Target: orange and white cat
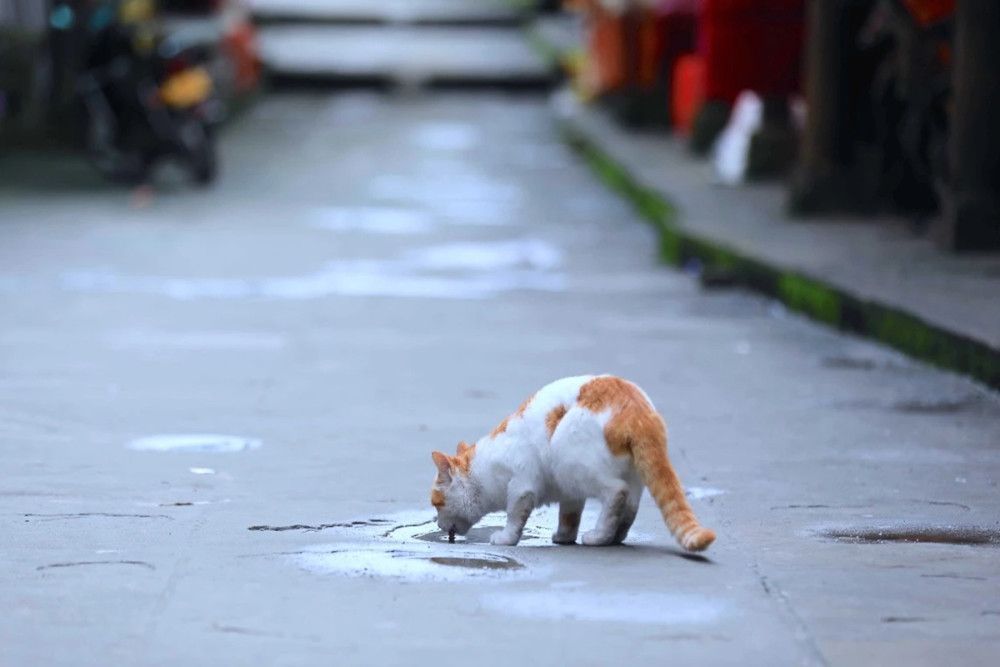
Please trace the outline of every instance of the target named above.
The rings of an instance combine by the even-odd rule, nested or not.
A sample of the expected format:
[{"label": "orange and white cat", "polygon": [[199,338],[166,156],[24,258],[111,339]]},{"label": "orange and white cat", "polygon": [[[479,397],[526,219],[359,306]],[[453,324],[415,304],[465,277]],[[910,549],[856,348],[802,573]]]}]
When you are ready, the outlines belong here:
[{"label": "orange and white cat", "polygon": [[431,455],[438,469],[430,500],[438,510],[437,525],[452,537],[466,534],[486,513],[507,510],[506,527],[491,536],[491,544],[513,546],[519,542],[527,519],[536,507],[559,502],[559,525],[551,539],[558,544],[575,544],[585,501],[599,498],[603,509],[595,527],[581,536],[583,545],[610,545],[623,543],[635,519],[644,486],[650,490],[671,533],[686,550],[702,551],[716,539],[713,531],[701,527],[687,501],[681,484],[668,459],[666,426],[647,395],[635,384],[610,375],[570,377],[546,385],[474,447],[460,442],[456,457],[433,451]]}]

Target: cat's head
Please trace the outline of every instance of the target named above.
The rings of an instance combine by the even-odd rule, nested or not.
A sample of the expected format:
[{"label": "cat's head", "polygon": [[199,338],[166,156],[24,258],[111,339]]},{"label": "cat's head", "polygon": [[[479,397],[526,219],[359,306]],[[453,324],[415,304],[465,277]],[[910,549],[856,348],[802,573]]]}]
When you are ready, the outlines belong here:
[{"label": "cat's head", "polygon": [[431,503],[437,510],[437,523],[441,530],[446,531],[454,530],[457,535],[465,535],[482,516],[475,494],[475,489],[469,477],[469,469],[475,454],[475,447],[460,442],[455,456],[449,456],[438,451],[432,452],[432,459],[438,469],[431,493]]}]

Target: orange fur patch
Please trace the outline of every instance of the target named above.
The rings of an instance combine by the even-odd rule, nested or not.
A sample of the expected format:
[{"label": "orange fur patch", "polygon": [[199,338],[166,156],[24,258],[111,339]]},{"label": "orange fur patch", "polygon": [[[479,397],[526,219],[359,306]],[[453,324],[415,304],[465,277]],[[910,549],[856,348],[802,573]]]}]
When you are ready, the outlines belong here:
[{"label": "orange fur patch", "polygon": [[651,407],[639,388],[632,383],[616,377],[598,377],[588,382],[581,387],[577,403],[595,414],[610,410],[615,413],[605,427],[605,437],[608,448],[615,457],[632,454],[632,438],[647,435],[651,438],[656,439],[657,432],[662,432],[664,428],[662,420]]},{"label": "orange fur patch", "polygon": [[510,416],[504,418],[502,422],[491,432],[490,437],[495,438],[506,431],[508,424],[510,420]]},{"label": "orange fur patch", "polygon": [[443,507],[445,504],[445,495],[443,491],[436,489],[432,489],[430,497],[431,499],[431,503],[434,507],[439,508]]},{"label": "orange fur patch", "polygon": [[475,445],[469,446],[462,450],[460,454],[452,459],[455,467],[464,474],[468,475],[471,463],[475,455],[476,447]]},{"label": "orange fur patch", "polygon": [[505,432],[511,420],[515,418],[521,418],[529,405],[536,395],[532,394],[518,409],[514,414],[504,418],[502,422],[491,432],[490,437],[495,438]]},{"label": "orange fur patch", "polygon": [[546,416],[546,427],[550,441],[558,425],[567,412],[567,408],[561,405],[552,409]]},{"label": "orange fur patch", "polygon": [[517,418],[523,417],[524,413],[534,398],[536,394],[532,394],[529,398],[525,400],[516,412],[514,416],[519,417]]}]

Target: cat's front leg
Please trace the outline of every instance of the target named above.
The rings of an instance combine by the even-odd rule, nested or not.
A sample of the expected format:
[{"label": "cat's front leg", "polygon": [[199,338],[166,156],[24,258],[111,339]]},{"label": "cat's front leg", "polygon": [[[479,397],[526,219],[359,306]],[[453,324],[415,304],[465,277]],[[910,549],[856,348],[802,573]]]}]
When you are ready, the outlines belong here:
[{"label": "cat's front leg", "polygon": [[497,546],[516,546],[521,538],[525,524],[535,506],[536,500],[535,494],[530,491],[525,491],[515,494],[508,494],[507,521],[505,529],[492,533],[490,543]]}]

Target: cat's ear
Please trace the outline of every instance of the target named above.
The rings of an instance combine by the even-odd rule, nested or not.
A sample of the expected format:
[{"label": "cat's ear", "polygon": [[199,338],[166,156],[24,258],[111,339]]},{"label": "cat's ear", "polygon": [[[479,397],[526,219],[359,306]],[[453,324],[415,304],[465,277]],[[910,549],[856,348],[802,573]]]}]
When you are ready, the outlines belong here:
[{"label": "cat's ear", "polygon": [[452,468],[450,460],[448,456],[435,450],[432,454],[432,459],[439,471],[439,480],[443,483],[449,483],[451,480],[451,470]]},{"label": "cat's ear", "polygon": [[457,455],[460,456],[462,455],[471,448],[465,441],[459,441],[457,448]]}]

